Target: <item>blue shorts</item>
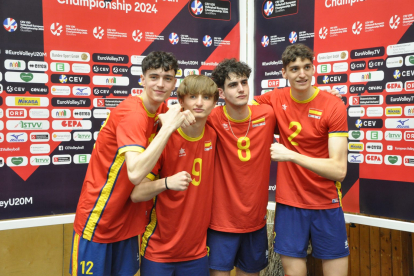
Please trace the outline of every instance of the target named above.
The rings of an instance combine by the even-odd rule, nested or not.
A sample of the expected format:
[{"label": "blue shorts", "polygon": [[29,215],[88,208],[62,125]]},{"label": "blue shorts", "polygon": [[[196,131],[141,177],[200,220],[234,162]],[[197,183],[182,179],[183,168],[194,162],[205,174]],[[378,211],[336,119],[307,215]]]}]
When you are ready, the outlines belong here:
[{"label": "blue shorts", "polygon": [[126,240],[113,243],[98,243],[86,240],[74,232],[73,239],[69,273],[73,276],[82,275],[105,276],[131,276],[137,273],[139,266],[139,255],[138,236],[133,237]]},{"label": "blue shorts", "polygon": [[208,260],[207,256],[198,259],[189,261],[177,262],[173,262],[163,263],[151,261],[142,256],[140,275],[143,276],[198,276],[209,276]]},{"label": "blue shorts", "polygon": [[275,222],[275,229],[274,252],[291,257],[304,258],[307,256],[307,250],[310,238],[312,245],[312,254],[315,258],[324,259],[335,259],[348,256],[349,252],[344,216],[342,208],[326,209],[322,210],[304,209],[294,207],[278,203],[276,207]]},{"label": "blue shorts", "polygon": [[267,267],[268,263],[268,249],[267,228],[266,226],[256,231],[248,233],[231,233],[216,231],[208,228],[207,237],[207,242],[209,253],[209,265],[210,269],[222,271],[231,271],[235,266],[247,273],[256,273]]}]

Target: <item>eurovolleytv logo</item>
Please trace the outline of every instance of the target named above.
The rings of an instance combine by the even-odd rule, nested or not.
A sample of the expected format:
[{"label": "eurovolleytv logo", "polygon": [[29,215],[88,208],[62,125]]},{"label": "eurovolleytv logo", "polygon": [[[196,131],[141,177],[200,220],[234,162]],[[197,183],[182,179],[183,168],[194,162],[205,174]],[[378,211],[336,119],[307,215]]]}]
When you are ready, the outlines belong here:
[{"label": "eurovolleytv logo", "polygon": [[16,30],[18,26],[17,22],[12,18],[7,18],[3,21],[3,25],[5,29],[9,32],[12,32],[16,31]]}]

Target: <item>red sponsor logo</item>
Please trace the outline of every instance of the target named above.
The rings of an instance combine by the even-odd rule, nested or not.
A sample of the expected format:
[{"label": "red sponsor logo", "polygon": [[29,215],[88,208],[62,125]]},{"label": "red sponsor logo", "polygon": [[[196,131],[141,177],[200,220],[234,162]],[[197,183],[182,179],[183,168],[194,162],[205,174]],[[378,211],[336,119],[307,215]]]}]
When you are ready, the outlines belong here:
[{"label": "red sponsor logo", "polygon": [[279,87],[280,83],[279,80],[268,80],[268,85],[269,89],[271,87]]},{"label": "red sponsor logo", "polygon": [[10,109],[7,110],[8,117],[20,117],[18,118],[24,117],[25,113],[24,110]]},{"label": "red sponsor logo", "polygon": [[131,95],[136,96],[141,95],[143,93],[143,89],[139,88],[133,88],[131,91]]},{"label": "red sponsor logo", "polygon": [[409,81],[405,82],[405,90],[408,91],[414,91],[414,81]]},{"label": "red sponsor logo", "polygon": [[62,121],[62,126],[65,127],[82,127],[81,121]]},{"label": "red sponsor logo", "polygon": [[359,97],[353,97],[353,100],[352,101],[354,105],[359,105],[360,101],[359,102]]},{"label": "red sponsor logo", "polygon": [[98,99],[97,105],[100,107],[104,107],[105,105],[105,100],[103,99]]},{"label": "red sponsor logo", "polygon": [[404,134],[404,139],[407,141],[414,141],[414,131],[406,131]]}]

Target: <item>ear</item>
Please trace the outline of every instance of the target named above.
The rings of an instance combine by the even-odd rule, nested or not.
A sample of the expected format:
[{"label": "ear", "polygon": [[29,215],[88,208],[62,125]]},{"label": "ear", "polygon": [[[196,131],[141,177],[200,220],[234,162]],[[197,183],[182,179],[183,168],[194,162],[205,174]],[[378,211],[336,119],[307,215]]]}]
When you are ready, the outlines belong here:
[{"label": "ear", "polygon": [[145,88],[145,76],[144,75],[140,75],[143,88],[144,86]]},{"label": "ear", "polygon": [[287,79],[286,72],[285,68],[282,68],[281,72],[282,70],[282,74],[283,78]]},{"label": "ear", "polygon": [[224,99],[225,99],[225,97],[224,90],[222,88],[218,88],[219,94],[219,98]]},{"label": "ear", "polygon": [[183,99],[179,98],[178,99],[179,103],[181,106],[182,108],[184,103]]}]

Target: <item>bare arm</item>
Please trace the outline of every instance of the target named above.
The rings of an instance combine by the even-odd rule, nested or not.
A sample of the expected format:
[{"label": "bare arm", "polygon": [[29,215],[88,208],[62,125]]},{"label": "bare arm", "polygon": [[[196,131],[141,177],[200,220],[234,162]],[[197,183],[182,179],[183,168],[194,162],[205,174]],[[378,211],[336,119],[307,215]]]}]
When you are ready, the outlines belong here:
[{"label": "bare arm", "polygon": [[[141,183],[134,188],[130,196],[131,200],[135,203],[136,202],[141,202],[146,201],[151,199],[160,193],[166,190],[165,178],[159,179],[152,182],[149,178],[145,178]],[[170,177],[167,177],[167,185],[169,189],[177,191],[183,191],[187,189],[189,184],[192,180],[190,174],[184,171],[182,171]]]},{"label": "bare arm", "polygon": [[162,126],[160,130],[146,150],[142,153],[130,151],[125,152],[125,160],[129,179],[134,185],[138,185],[152,170],[159,158],[169,138],[173,132],[181,126],[184,127],[193,124],[195,121],[194,117],[190,111],[186,111],[180,112],[181,107],[177,105],[169,109],[167,113],[158,115],[162,122]]},{"label": "bare arm", "polygon": [[329,158],[312,158],[287,149],[284,145],[277,143],[272,144],[271,149],[271,157],[272,161],[277,161],[281,162],[290,161],[295,163],[307,169],[308,169],[321,176],[328,179],[341,182],[345,178],[347,170],[347,137],[330,137],[328,141]]}]

